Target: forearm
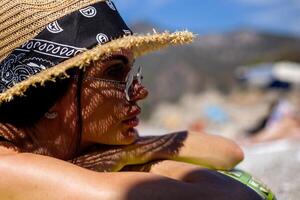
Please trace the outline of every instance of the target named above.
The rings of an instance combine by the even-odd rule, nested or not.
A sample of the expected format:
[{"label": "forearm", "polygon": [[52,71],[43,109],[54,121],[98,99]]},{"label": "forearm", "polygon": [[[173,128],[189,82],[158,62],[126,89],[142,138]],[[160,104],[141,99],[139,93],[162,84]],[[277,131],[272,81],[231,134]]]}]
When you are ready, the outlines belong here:
[{"label": "forearm", "polygon": [[143,170],[156,175],[163,176],[186,183],[196,188],[200,192],[201,190],[201,195],[196,197],[196,199],[207,200],[261,200],[261,198],[251,189],[247,187],[243,184],[237,181],[214,170],[209,170],[192,164],[174,161],[168,160],[153,162],[146,165],[140,166],[129,167],[128,170]]},{"label": "forearm", "polygon": [[[194,180],[186,180],[186,176],[194,171],[198,171],[205,168],[195,165],[187,163],[174,161],[170,160],[162,160],[164,161],[160,161],[149,163],[148,165],[140,166],[141,171],[147,172],[158,175],[170,178],[181,181],[183,181],[191,183],[197,183],[203,180],[197,176],[196,177],[195,175]],[[132,170],[136,169],[139,170],[138,166],[134,166],[136,167],[132,167]],[[129,168],[130,170],[130,165]]]},{"label": "forearm", "polygon": [[125,146],[99,146],[88,153],[72,160],[71,162],[79,166],[96,171],[118,171],[127,165],[135,165],[149,163],[147,162],[158,160],[173,160],[190,163],[210,168],[227,170],[232,168],[243,159],[243,152],[235,143],[227,139],[221,137],[204,134],[187,132],[179,132],[177,133],[169,134],[161,136],[146,137],[142,137],[133,144]]},{"label": "forearm", "polygon": [[15,154],[11,155],[1,156],[0,161],[0,172],[2,175],[0,181],[0,196],[4,199],[23,199],[21,200],[32,199],[93,199],[101,197],[107,197],[111,195],[109,186],[99,178],[102,178],[95,172],[89,171],[57,159],[31,154]]},{"label": "forearm", "polygon": [[234,167],[243,160],[244,156],[243,152],[239,146],[231,140],[218,136],[200,133],[194,132],[189,132],[189,133],[183,143],[183,145],[178,152],[173,158],[172,160],[175,160],[194,164],[214,169],[228,170]]},{"label": "forearm", "polygon": [[177,155],[185,140],[187,135],[185,131],[181,133],[169,134],[168,135],[153,137],[143,137],[139,138],[136,142],[130,145],[122,146],[107,146],[100,145],[96,146],[91,150],[83,155],[73,159],[70,162],[79,166],[92,170],[100,172],[106,171],[107,172],[117,171],[121,170],[124,166],[129,165],[133,165],[144,164],[154,160],[171,159]]},{"label": "forearm", "polygon": [[[15,154],[11,155],[4,155],[0,157],[0,171],[1,175],[0,182],[0,195],[1,199],[29,200],[40,199],[48,200],[57,199],[63,200],[66,199],[82,200],[89,199],[122,200],[128,199],[132,200],[139,199],[179,199],[186,198],[191,199],[201,194],[192,185],[151,174],[143,173],[99,173],[84,169],[63,161],[47,157],[30,154]],[[166,190],[170,193],[162,192]]]}]

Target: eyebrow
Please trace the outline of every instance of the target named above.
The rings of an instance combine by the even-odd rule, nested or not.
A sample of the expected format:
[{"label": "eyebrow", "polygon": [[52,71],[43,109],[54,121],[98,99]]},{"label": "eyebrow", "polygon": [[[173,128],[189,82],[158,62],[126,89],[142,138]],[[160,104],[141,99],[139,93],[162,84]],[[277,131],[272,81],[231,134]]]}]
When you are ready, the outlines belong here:
[{"label": "eyebrow", "polygon": [[110,57],[105,61],[109,61],[114,59],[118,59],[121,60],[126,66],[129,62],[129,59],[125,56],[121,55],[114,55]]}]

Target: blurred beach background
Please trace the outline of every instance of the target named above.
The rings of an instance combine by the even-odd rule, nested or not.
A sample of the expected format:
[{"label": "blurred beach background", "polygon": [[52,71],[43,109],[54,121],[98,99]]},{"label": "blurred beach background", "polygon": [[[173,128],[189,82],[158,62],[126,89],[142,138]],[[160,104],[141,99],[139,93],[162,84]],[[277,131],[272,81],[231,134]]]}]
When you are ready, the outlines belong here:
[{"label": "blurred beach background", "polygon": [[156,135],[186,129],[205,132],[219,135],[233,139],[243,146],[245,153],[245,160],[237,167],[248,171],[268,185],[275,193],[279,200],[297,200],[300,195],[300,23],[300,0],[188,0],[182,1],[176,0],[114,0],[117,7],[134,32],[141,33],[153,32],[153,28],[159,32],[166,30],[174,31],[179,30],[189,30],[197,34],[198,38],[193,44],[177,48],[171,48],[149,55],[137,60],[136,64],[143,66],[144,83],[150,92],[149,97],[141,104],[143,109],[142,122],[139,128],[141,135]]}]

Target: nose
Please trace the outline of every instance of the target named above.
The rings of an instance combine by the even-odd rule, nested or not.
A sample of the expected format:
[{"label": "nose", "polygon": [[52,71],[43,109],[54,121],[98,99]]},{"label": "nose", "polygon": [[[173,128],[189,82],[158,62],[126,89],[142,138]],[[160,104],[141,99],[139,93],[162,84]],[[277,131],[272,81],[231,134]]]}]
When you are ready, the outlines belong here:
[{"label": "nose", "polygon": [[148,95],[149,92],[148,91],[143,85],[139,83],[135,80],[133,83],[133,91],[130,97],[130,101],[137,101],[145,99]]}]

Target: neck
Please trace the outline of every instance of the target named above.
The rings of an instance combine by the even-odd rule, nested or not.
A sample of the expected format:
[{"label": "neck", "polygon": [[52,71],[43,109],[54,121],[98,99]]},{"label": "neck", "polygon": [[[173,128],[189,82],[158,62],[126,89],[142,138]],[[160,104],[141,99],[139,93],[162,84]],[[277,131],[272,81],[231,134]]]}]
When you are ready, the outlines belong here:
[{"label": "neck", "polygon": [[50,156],[61,159],[68,160],[75,156],[79,145],[81,129],[79,125],[80,124],[78,116],[77,87],[77,83],[74,81],[70,86],[66,93],[58,99],[56,103],[50,108],[48,112],[35,123],[29,126],[17,127],[11,124],[5,123],[0,123],[0,134],[11,143],[21,152],[35,153]]}]

